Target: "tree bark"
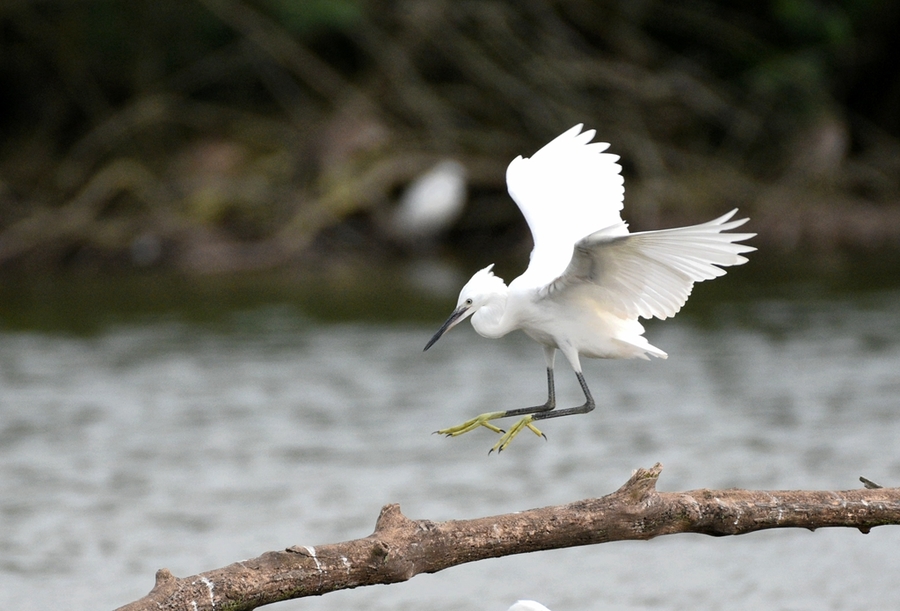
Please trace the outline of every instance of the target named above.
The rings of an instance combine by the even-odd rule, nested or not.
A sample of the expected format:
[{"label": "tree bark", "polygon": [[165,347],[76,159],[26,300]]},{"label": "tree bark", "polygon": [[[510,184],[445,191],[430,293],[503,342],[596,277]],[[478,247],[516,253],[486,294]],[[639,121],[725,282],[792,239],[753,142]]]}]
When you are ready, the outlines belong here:
[{"label": "tree bark", "polygon": [[804,491],[696,490],[685,492],[657,492],[656,483],[663,466],[657,464],[651,469],[638,469],[620,489],[604,497],[492,517],[438,522],[405,518],[397,504],[386,505],[377,520],[373,535],[360,539],[315,547],[296,545],[186,578],[177,578],[164,568],[157,572],[155,586],[146,597],[122,607],[118,611],[167,610],[249,610],[266,604],[361,586],[401,582],[421,573],[432,573],[464,563],[515,554],[623,540],[643,540],[674,533],[698,533],[716,536],[734,535],[775,528],[852,527],[866,533],[876,525],[900,524],[900,488],[882,488],[864,479],[865,489],[842,491]]}]

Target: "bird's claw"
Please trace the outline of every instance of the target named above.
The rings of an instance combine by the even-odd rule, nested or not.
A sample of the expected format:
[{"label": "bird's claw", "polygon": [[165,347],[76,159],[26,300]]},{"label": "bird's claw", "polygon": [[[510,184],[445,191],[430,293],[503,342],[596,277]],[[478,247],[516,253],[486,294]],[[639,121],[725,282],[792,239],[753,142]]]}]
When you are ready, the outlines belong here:
[{"label": "bird's claw", "polygon": [[491,420],[505,416],[505,412],[488,412],[475,417],[457,426],[439,430],[434,433],[454,437],[471,431],[483,426],[494,432],[502,435],[498,442],[489,450],[489,454],[495,451],[502,452],[522,429],[528,428],[537,436],[547,439],[545,434],[534,425],[532,415],[526,415],[514,424],[508,432],[492,424]]},{"label": "bird's claw", "polygon": [[459,425],[435,431],[435,433],[451,437],[457,436],[471,431],[482,426],[498,434],[505,434],[504,430],[490,423],[489,421],[503,416],[505,412],[488,412],[475,417]]},{"label": "bird's claw", "polygon": [[546,435],[541,431],[532,423],[533,419],[533,415],[526,415],[513,425],[490,450],[489,454],[495,450],[499,453],[506,449],[511,441],[523,428],[527,428],[532,431],[535,435],[542,437],[546,440]]}]

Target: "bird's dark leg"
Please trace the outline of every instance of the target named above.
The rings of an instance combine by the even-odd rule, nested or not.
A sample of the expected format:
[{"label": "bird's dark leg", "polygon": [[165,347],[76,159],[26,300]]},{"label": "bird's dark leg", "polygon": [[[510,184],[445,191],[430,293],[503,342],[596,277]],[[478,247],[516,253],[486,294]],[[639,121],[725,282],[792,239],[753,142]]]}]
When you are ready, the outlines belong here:
[{"label": "bird's dark leg", "polygon": [[552,367],[547,367],[548,389],[548,398],[545,404],[538,406],[508,410],[504,412],[502,417],[507,417],[548,412],[554,409],[556,405],[554,371]]},{"label": "bird's dark leg", "polygon": [[[484,413],[457,426],[439,430],[434,433],[450,436],[456,436],[483,426],[497,433],[506,434],[504,430],[494,425],[489,421],[512,416],[520,416],[548,412],[554,409],[556,404],[554,374],[553,366],[548,366],[547,370],[548,388],[548,398],[544,405],[503,411]],[[543,436],[535,427],[529,427],[538,435]]]},{"label": "bird's dark leg", "polygon": [[553,346],[543,345],[547,371],[548,394],[547,400],[544,405],[525,408],[520,408],[506,411],[502,417],[518,416],[552,411],[556,406],[554,371],[554,365],[557,348]]},{"label": "bird's dark leg", "polygon": [[591,412],[595,407],[595,403],[589,390],[583,375],[580,371],[576,371],[577,378],[586,398],[586,402],[581,406],[555,411],[536,412],[532,415],[534,420],[546,419],[576,414],[581,414]]},{"label": "bird's dark leg", "polygon": [[[594,407],[594,402],[591,396],[577,361],[577,352],[574,358],[573,366],[586,398],[586,403],[582,406],[563,410],[558,412],[554,411],[556,406],[554,366],[556,347],[545,346],[545,355],[547,366],[548,398],[543,405],[482,414],[455,427],[440,430],[435,433],[451,436],[456,436],[483,426],[502,435],[499,441],[493,446],[489,452],[504,450],[515,436],[524,428],[528,428],[536,435],[546,437],[531,421],[535,420],[591,411]],[[492,424],[492,420],[515,416],[523,416],[507,432]]]},{"label": "bird's dark leg", "polygon": [[[503,451],[517,434],[524,428],[528,428],[537,435],[547,437],[532,423],[536,420],[540,420],[570,415],[590,412],[595,408],[595,404],[582,373],[576,370],[576,375],[586,398],[585,403],[581,406],[556,411],[551,408],[541,411],[526,412],[521,419],[514,424],[508,432],[504,433],[500,439],[491,450]],[[508,416],[523,410],[513,410],[513,413],[507,412]]]}]

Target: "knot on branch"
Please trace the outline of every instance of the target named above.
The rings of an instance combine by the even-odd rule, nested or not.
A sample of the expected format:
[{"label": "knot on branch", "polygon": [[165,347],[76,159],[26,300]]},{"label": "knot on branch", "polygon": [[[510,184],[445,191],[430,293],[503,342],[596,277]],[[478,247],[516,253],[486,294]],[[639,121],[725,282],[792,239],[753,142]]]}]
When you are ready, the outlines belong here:
[{"label": "knot on branch", "polygon": [[394,503],[383,506],[380,514],[376,522],[374,534],[379,534],[387,531],[409,529],[414,528],[415,522],[402,514],[399,504]]},{"label": "knot on branch", "polygon": [[370,559],[380,566],[389,581],[394,582],[406,581],[416,574],[421,572],[418,555],[409,553],[410,542],[416,544],[419,539],[420,523],[403,515],[398,504],[384,505],[376,522],[375,530],[372,536],[375,544],[371,551]]},{"label": "knot on branch", "polygon": [[161,568],[156,573],[154,586],[148,596],[167,596],[178,588],[178,579],[166,568]]},{"label": "knot on branch", "polygon": [[174,583],[177,579],[167,568],[161,568],[156,572],[155,579],[155,588],[163,586],[170,583]]},{"label": "knot on branch", "polygon": [[629,480],[618,489],[615,494],[627,497],[629,501],[636,503],[640,503],[646,500],[648,496],[656,495],[656,484],[663,467],[661,463],[656,463],[652,468],[648,469],[640,468],[635,470]]}]

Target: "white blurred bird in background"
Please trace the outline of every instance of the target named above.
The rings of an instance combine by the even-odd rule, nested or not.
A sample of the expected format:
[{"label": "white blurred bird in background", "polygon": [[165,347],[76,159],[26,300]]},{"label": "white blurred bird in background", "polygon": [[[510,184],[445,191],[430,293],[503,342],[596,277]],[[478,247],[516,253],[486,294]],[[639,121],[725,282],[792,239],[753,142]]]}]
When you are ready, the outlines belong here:
[{"label": "white blurred bird in background", "polygon": [[[740,242],[756,235],[751,233],[723,233],[743,225],[748,219],[731,220],[736,210],[703,224],[671,229],[631,233],[619,214],[623,207],[624,187],[617,155],[605,153],[608,143],[590,143],[596,133],[579,124],[551,141],[530,158],[517,157],[507,169],[508,190],[527,221],[535,244],[527,270],[508,286],[491,272],[493,264],[477,272],[460,291],[456,309],[425,346],[427,351],[443,334],[470,316],[473,328],[483,337],[498,338],[519,329],[543,346],[547,368],[548,398],[544,405],[484,413],[457,426],[436,431],[453,437],[483,426],[502,435],[491,450],[503,451],[524,427],[543,437],[533,421],[589,412],[596,406],[583,375],[579,357],[602,358],[667,358],[667,354],[647,341],[638,318],[667,318],[676,314],[689,297],[694,283],[725,275],[724,267],[743,264],[748,260],[741,255],[756,249]],[[586,399],[582,406],[555,410],[554,359],[559,349],[571,365]],[[523,416],[506,433],[490,421],[511,416]]]},{"label": "white blurred bird in background", "polygon": [[467,173],[465,168],[460,162],[453,159],[447,159],[440,162],[413,180],[403,193],[389,220],[389,230],[393,238],[409,244],[430,240],[453,225],[462,213],[466,200]]}]

